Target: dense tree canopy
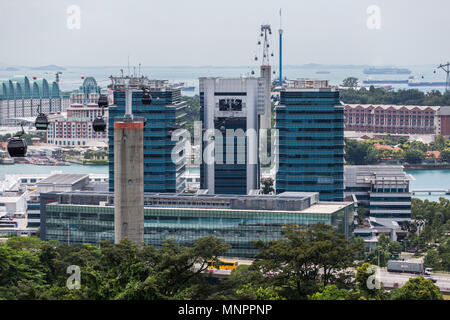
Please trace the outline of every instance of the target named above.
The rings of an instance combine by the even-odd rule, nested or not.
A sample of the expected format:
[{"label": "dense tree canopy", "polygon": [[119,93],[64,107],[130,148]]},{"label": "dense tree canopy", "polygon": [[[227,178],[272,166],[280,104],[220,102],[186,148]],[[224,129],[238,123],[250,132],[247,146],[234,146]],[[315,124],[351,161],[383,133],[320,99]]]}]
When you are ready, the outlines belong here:
[{"label": "dense tree canopy", "polygon": [[353,139],[345,138],[345,159],[349,164],[356,165],[364,165],[375,164],[380,161],[381,155],[378,151],[373,145],[372,143],[368,142],[359,142]]},{"label": "dense tree canopy", "polygon": [[402,287],[392,290],[391,295],[391,300],[442,300],[443,298],[442,294],[437,286],[430,280],[426,279],[422,277],[416,277],[408,280]]},{"label": "dense tree canopy", "polygon": [[282,295],[290,299],[304,299],[318,290],[320,281],[324,286],[341,281],[345,282],[345,270],[353,265],[355,257],[359,251],[363,250],[358,242],[357,246],[353,243],[349,245],[342,235],[337,233],[331,226],[323,224],[316,224],[309,227],[307,231],[291,227],[286,230],[286,238],[265,243],[261,242],[257,244],[261,249],[258,259],[252,266],[266,274],[270,274],[270,278],[275,286],[282,287]]},{"label": "dense tree canopy", "polygon": [[[374,270],[369,263],[356,264],[355,259],[360,260],[363,253],[363,243],[357,240],[349,242],[332,227],[321,223],[304,228],[297,226],[286,226],[284,238],[274,241],[256,243],[260,251],[253,265],[241,265],[233,271],[228,279],[213,278],[205,271],[209,261],[216,260],[229,249],[229,245],[214,237],[199,238],[191,247],[178,246],[173,240],[168,240],[159,248],[145,245],[137,247],[125,240],[118,244],[102,241],[96,246],[85,244],[66,245],[53,241],[47,242],[31,237],[12,237],[0,245],[0,299],[47,299],[126,300],[183,299],[187,300],[204,299],[222,299],[231,300],[240,299],[263,300],[302,299],[320,300],[395,299],[415,298],[420,299],[441,298],[434,286],[427,283],[412,283],[402,291],[394,290],[393,297],[382,288],[370,288],[366,285]],[[76,265],[81,269],[80,289],[69,289],[67,267]],[[379,247],[390,253],[399,251],[394,243],[382,237]],[[443,264],[441,257],[434,257],[438,264]],[[423,291],[419,293],[410,293],[416,287]],[[351,267],[357,270],[356,277]]]},{"label": "dense tree canopy", "polygon": [[[347,104],[370,104],[381,105],[379,104],[396,105],[445,106],[450,106],[450,94],[443,94],[438,90],[433,90],[427,93],[425,93],[419,90],[415,89],[387,90],[383,88],[376,88],[372,86],[368,89],[362,88],[359,90],[352,89],[354,88],[340,90],[340,100]],[[347,87],[355,87],[352,85],[347,85]]]}]

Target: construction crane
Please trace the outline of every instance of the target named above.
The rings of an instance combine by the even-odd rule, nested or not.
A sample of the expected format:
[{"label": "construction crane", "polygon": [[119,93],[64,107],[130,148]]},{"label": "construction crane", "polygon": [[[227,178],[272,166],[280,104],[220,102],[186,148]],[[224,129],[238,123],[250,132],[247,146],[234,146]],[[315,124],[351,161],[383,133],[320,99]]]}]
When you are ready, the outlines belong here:
[{"label": "construction crane", "polygon": [[[446,71],[446,91],[444,92],[448,93],[450,88],[450,62],[445,63],[447,64],[441,64],[436,68],[438,69],[442,69],[445,73]],[[434,73],[436,73],[436,70],[434,70]]]}]

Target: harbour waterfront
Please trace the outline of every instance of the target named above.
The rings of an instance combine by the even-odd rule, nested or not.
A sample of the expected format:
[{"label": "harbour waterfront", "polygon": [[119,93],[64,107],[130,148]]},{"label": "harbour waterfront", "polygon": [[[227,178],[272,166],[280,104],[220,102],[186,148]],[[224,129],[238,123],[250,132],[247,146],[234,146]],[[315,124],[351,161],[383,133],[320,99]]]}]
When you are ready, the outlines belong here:
[{"label": "harbour waterfront", "polygon": [[[34,174],[32,173],[41,174],[50,173],[55,171],[59,171],[63,173],[79,173],[108,174],[108,165],[102,165],[95,166],[72,164],[69,166],[40,166],[28,164],[15,164],[13,165],[0,165],[0,180],[4,179],[6,174]],[[450,169],[446,170],[415,170],[407,171],[407,173],[412,174],[416,180],[410,182],[410,190],[419,189],[450,189]],[[450,200],[450,195],[436,194],[430,195],[423,193],[414,195],[414,197],[424,200],[427,199],[431,201],[438,201],[440,197],[444,197]],[[199,174],[199,168],[188,168],[188,171],[194,174]]]},{"label": "harbour waterfront", "polygon": [[24,164],[17,163],[13,165],[0,165],[0,180],[4,179],[6,174],[49,174],[55,171],[65,173],[100,174],[108,174],[108,166],[106,165],[92,166],[94,165],[86,165],[72,164],[69,166],[40,166],[38,165]]},{"label": "harbour waterfront", "polygon": [[[305,65],[285,65],[283,71],[283,77],[287,77],[291,79],[298,78],[324,78],[328,80],[331,85],[339,85],[347,77],[357,77],[361,82],[369,78],[373,80],[379,79],[390,80],[407,80],[409,76],[414,76],[421,79],[421,81],[442,81],[443,77],[441,73],[434,74],[435,65],[402,66],[412,71],[412,75],[401,75],[395,74],[367,75],[362,72],[366,66],[336,65],[307,64]],[[255,64],[244,66],[199,66],[195,67],[181,66],[143,66],[141,69],[141,74],[147,75],[151,78],[160,79],[166,79],[172,82],[184,82],[188,86],[196,86],[195,90],[191,91],[183,91],[184,95],[190,96],[198,93],[198,77],[205,77],[217,76],[230,77],[236,77],[245,75],[250,76],[252,71],[256,71],[260,68],[256,62]],[[128,72],[127,67],[121,66],[100,66],[94,67],[72,66],[65,66],[60,77],[60,88],[64,91],[77,89],[82,83],[81,77],[93,76],[101,87],[105,87],[110,83],[109,76],[118,74],[121,68]],[[10,79],[15,75],[20,74],[47,78],[48,81],[53,80],[46,70],[31,70],[26,67],[22,67],[17,71],[10,71],[0,70],[0,78]],[[432,90],[439,90],[443,91],[445,87],[413,87],[416,89],[426,92]],[[413,89],[405,83],[401,84],[391,84],[394,89]],[[274,78],[278,77],[278,70],[276,66],[273,77]]]},{"label": "harbour waterfront", "polygon": [[[410,174],[416,179],[410,182],[410,190],[421,189],[450,189],[450,170],[416,170],[406,171]],[[436,194],[429,195],[424,193],[420,193],[413,196],[413,197],[431,201],[439,201],[439,197],[444,197],[450,200],[450,195]]]}]

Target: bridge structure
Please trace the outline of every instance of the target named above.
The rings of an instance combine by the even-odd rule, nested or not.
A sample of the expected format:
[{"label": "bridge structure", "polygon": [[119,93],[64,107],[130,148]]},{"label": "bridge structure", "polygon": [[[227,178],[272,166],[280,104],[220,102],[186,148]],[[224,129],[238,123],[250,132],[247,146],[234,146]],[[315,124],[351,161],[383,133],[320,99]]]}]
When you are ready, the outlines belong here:
[{"label": "bridge structure", "polygon": [[429,195],[431,195],[433,193],[439,193],[443,194],[450,195],[450,189],[417,189],[415,190],[411,190],[412,195],[414,195],[418,193],[426,193]]}]

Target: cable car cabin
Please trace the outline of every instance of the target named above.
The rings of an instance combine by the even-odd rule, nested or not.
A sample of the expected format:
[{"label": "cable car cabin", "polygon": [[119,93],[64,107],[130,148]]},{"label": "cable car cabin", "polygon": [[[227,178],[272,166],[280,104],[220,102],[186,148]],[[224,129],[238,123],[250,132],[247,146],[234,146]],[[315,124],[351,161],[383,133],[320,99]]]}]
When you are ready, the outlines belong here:
[{"label": "cable car cabin", "polygon": [[108,107],[108,97],[105,95],[100,95],[99,99],[98,100],[98,106],[102,108]]},{"label": "cable car cabin", "polygon": [[8,142],[7,146],[7,150],[11,158],[20,157],[25,157],[27,150],[27,145],[25,140],[19,137],[14,137]]},{"label": "cable car cabin", "polygon": [[152,103],[152,99],[151,95],[147,92],[144,92],[142,98],[142,104],[145,105],[151,105]]},{"label": "cable car cabin", "polygon": [[92,126],[93,126],[93,130],[96,132],[104,132],[106,129],[106,124],[105,120],[101,117],[96,117],[98,118],[94,119]]},{"label": "cable car cabin", "polygon": [[47,130],[49,123],[47,116],[44,114],[42,113],[38,115],[35,121],[35,128],[38,130]]},{"label": "cable car cabin", "polygon": [[237,268],[238,264],[238,262],[228,261],[222,260],[216,261],[210,260],[212,261],[208,261],[208,269],[217,270],[233,270]]}]

